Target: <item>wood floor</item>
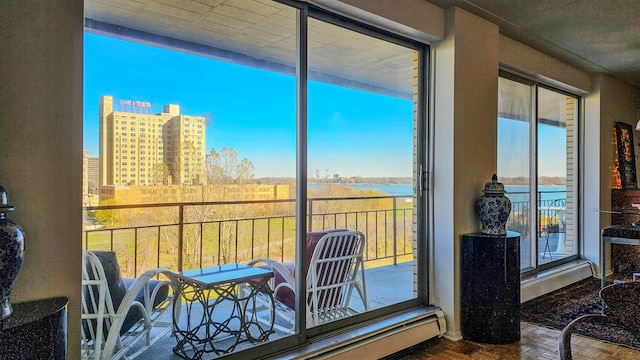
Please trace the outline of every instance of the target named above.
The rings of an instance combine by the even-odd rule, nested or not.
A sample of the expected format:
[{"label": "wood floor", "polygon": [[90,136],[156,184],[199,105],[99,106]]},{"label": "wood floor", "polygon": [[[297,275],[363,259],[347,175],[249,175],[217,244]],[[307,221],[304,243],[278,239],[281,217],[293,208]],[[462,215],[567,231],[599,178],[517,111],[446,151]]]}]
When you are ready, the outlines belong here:
[{"label": "wood floor", "polygon": [[[463,340],[457,342],[446,339],[438,339],[430,343],[422,344],[396,355],[386,358],[396,360],[420,360],[424,359],[435,360],[483,359],[508,359],[555,360],[559,359],[558,348],[558,338],[560,331],[547,328],[523,322],[521,326],[521,339],[518,343],[502,345],[481,344]],[[572,355],[575,360],[613,360],[640,359],[640,351],[595,340],[578,335],[572,335]]]}]

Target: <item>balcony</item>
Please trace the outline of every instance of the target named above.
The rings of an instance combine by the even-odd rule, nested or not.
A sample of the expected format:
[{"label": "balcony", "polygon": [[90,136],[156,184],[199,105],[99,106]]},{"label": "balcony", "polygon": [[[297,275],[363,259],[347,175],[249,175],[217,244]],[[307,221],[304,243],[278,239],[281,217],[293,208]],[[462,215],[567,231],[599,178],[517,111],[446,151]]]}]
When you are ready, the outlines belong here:
[{"label": "balcony", "polygon": [[[150,268],[161,267],[176,271],[230,263],[245,263],[255,258],[266,257],[282,262],[293,261],[295,253],[295,200],[187,202],[132,205],[85,206],[85,228],[83,232],[83,248],[93,250],[110,250],[118,253],[124,277],[133,277]],[[372,196],[368,197],[319,198],[308,199],[308,228],[313,231],[337,228],[345,228],[362,231],[366,235],[365,268],[370,269],[412,261],[413,233],[413,201],[411,196]],[[531,236],[527,216],[530,206],[529,201],[512,201],[512,210],[506,228],[522,233],[522,259],[529,258]],[[553,215],[548,210],[554,200],[547,200],[548,196],[562,198],[566,193],[538,194],[539,224]],[[542,252],[548,239],[544,236],[538,235],[538,252]],[[538,254],[538,263],[545,263],[555,259]],[[550,236],[550,246],[555,248],[558,240]],[[509,195],[520,196],[526,193],[510,193]],[[538,225],[538,234],[542,233],[542,225]]]},{"label": "balcony", "polygon": [[[85,207],[87,220],[83,236],[83,248],[94,250],[111,250],[117,253],[123,277],[135,277],[150,268],[160,267],[178,271],[229,263],[245,263],[255,258],[266,257],[282,262],[293,261],[295,254],[295,200],[266,200],[262,201],[230,201],[167,203],[136,205],[109,205]],[[413,199],[409,196],[374,196],[370,197],[325,198],[308,199],[308,227],[314,231],[337,228],[345,228],[362,231],[366,235],[365,270],[367,293],[372,310],[414,298],[413,235]],[[529,242],[528,227],[522,215],[529,210],[529,202],[512,202],[512,211],[507,228],[523,233],[523,256],[527,252]],[[175,344],[175,339],[169,338],[148,351],[166,358]],[[277,339],[285,334],[275,333],[270,339]],[[539,208],[543,209],[547,201],[540,201]]]},{"label": "balcony", "polygon": [[[135,277],[150,268],[161,267],[176,271],[229,263],[245,263],[257,257],[268,257],[281,262],[293,261],[295,245],[295,200],[269,200],[265,201],[247,201],[149,204],[143,205],[107,205],[86,207],[87,221],[83,236],[83,247],[92,250],[111,250],[117,253],[123,277]],[[365,260],[365,274],[368,299],[372,310],[414,298],[412,223],[413,205],[412,198],[405,196],[376,196],[370,197],[308,199],[308,227],[315,231],[336,228],[347,228],[362,231],[366,235]],[[172,358],[172,349],[177,341],[168,335],[165,341],[160,341],[145,353],[144,357]],[[355,294],[353,302],[357,310],[365,311]],[[287,335],[277,331],[268,338],[272,340]],[[180,322],[187,315],[183,310]]]}]

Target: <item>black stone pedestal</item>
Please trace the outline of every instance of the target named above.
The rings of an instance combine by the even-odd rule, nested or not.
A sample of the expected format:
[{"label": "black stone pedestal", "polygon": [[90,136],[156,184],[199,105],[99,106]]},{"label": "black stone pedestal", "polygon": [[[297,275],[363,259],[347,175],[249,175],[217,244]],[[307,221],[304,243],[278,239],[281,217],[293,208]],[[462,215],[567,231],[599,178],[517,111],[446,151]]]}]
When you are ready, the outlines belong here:
[{"label": "black stone pedestal", "polygon": [[501,344],[516,342],[520,339],[520,233],[509,232],[504,236],[496,236],[477,233],[462,236],[462,275],[461,279],[462,295],[461,321],[462,329],[462,335],[464,339],[482,343]]},{"label": "black stone pedestal", "polygon": [[0,359],[15,360],[63,360],[67,358],[66,345],[67,347],[66,314],[67,298],[60,297],[12,304],[13,314],[0,322]]}]

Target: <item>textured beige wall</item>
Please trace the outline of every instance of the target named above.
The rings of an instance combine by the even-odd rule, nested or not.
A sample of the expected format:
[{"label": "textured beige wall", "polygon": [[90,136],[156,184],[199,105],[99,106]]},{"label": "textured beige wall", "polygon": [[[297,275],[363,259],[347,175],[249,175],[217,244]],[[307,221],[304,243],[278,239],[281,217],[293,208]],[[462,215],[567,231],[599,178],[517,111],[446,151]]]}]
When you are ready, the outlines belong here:
[{"label": "textured beige wall", "polygon": [[0,12],[0,85],[0,180],[0,184],[7,190],[10,202],[16,209],[9,217],[22,226],[26,234],[26,251],[24,262],[13,289],[11,300],[17,302],[60,296],[69,298],[69,349],[72,360],[79,354],[79,321],[82,215],[81,211],[82,169],[82,75],[83,0],[6,0]]},{"label": "textured beige wall", "polygon": [[[601,252],[600,232],[602,228],[611,225],[611,214],[596,212],[591,209],[611,209],[611,190],[614,185],[613,171],[615,152],[615,142],[613,128],[616,121],[626,122],[634,126],[638,119],[636,94],[637,90],[619,81],[603,75],[594,75],[592,80],[593,88],[591,93],[585,96],[584,127],[585,128],[583,174],[582,183],[584,196],[582,200],[582,205],[584,209],[583,221],[580,225],[582,232],[582,256],[596,264],[597,275],[600,276]],[[640,136],[636,131],[634,135],[635,144],[639,144]],[[607,264],[611,264],[609,251],[607,253]]]},{"label": "textured beige wall", "polygon": [[434,204],[434,239],[433,248],[434,304],[441,307],[445,313],[447,322],[447,336],[460,339],[460,239],[462,234],[479,231],[479,220],[475,212],[475,202],[481,195],[485,183],[490,180],[497,167],[497,120],[499,32],[497,26],[458,8],[447,9],[446,18],[446,35],[444,41],[435,44],[435,90],[435,137]]},{"label": "textured beige wall", "polygon": [[[606,164],[604,159],[609,159],[606,154],[601,154],[600,103],[600,76],[594,76],[592,80],[592,89],[590,93],[583,97],[583,128],[584,139],[582,148],[583,156],[580,173],[581,179],[581,200],[580,205],[585,209],[600,209],[600,189],[601,167],[611,166],[611,163]],[[600,225],[601,219],[610,219],[610,214],[601,213],[594,211],[583,211],[581,219],[577,223],[581,238],[581,253],[584,258],[596,264],[600,264]]]},{"label": "textured beige wall", "polygon": [[454,108],[455,142],[454,170],[457,238],[462,234],[479,230],[480,222],[475,211],[475,202],[481,196],[485,183],[490,181],[497,168],[497,129],[498,79],[498,62],[499,30],[497,26],[458,8],[455,13],[456,50],[455,77],[455,104]]},{"label": "textured beige wall", "polygon": [[[610,205],[610,190],[614,185],[614,179],[613,170],[615,154],[615,140],[613,136],[614,122],[623,122],[631,124],[634,129],[638,120],[636,116],[637,107],[634,89],[614,79],[607,76],[600,76],[600,98],[601,102],[600,113],[601,139],[602,172],[601,185],[607,194],[602,194],[602,200],[608,200],[607,205]],[[640,133],[634,133],[634,141],[636,145],[640,139]],[[635,155],[639,154],[638,148]],[[636,166],[638,162],[636,159]]]},{"label": "textured beige wall", "polygon": [[508,69],[511,68],[540,81],[566,89],[573,92],[582,93],[591,91],[591,78],[589,74],[530,47],[502,35],[500,37],[500,64]]}]

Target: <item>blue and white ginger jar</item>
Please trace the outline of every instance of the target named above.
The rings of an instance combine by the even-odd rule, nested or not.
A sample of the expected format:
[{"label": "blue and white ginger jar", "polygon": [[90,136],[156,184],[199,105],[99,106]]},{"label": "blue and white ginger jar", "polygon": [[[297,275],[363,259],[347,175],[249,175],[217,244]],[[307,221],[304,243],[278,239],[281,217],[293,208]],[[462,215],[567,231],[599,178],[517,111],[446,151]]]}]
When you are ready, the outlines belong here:
[{"label": "blue and white ginger jar", "polygon": [[482,223],[481,233],[491,235],[506,235],[506,223],[511,211],[511,202],[509,198],[505,196],[504,184],[497,182],[497,176],[494,174],[491,182],[486,183],[483,191],[483,195],[476,203],[476,209]]},{"label": "blue and white ginger jar", "polygon": [[19,271],[23,261],[24,253],[24,234],[21,227],[6,217],[6,213],[13,210],[13,206],[7,204],[7,195],[4,189],[0,185],[0,320],[7,318],[12,314],[12,307],[10,303],[10,294],[13,283]]}]

